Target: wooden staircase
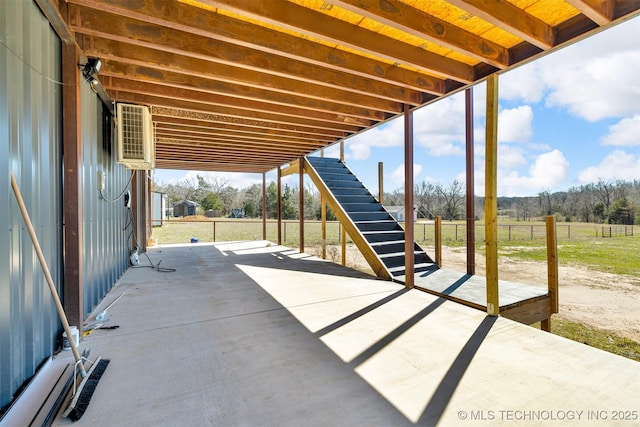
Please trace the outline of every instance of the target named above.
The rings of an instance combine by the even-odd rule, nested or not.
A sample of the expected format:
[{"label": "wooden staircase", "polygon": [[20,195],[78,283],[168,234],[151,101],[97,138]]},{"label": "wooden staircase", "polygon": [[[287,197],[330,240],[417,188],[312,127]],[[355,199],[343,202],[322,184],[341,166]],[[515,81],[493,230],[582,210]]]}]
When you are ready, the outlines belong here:
[{"label": "wooden staircase", "polygon": [[[315,157],[306,157],[304,164],[304,172],[308,174],[336,216],[379,278],[402,281],[398,279],[405,276],[405,231],[400,225],[384,208],[343,162],[338,159]],[[414,273],[429,271],[439,268],[418,244],[414,242]]]}]

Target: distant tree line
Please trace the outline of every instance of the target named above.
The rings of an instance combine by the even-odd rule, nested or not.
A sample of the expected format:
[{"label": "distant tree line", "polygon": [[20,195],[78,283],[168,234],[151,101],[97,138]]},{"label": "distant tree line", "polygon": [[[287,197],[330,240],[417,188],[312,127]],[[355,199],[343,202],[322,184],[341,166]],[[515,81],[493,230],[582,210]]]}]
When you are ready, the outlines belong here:
[{"label": "distant tree line", "polygon": [[[561,221],[619,224],[640,224],[640,180],[628,181],[619,180],[613,181],[600,180],[596,183],[583,185],[559,192],[540,191],[537,196],[521,197],[498,197],[498,213],[520,221],[529,221],[553,214]],[[241,189],[233,187],[228,179],[197,176],[193,179],[156,187],[157,191],[165,192],[168,196],[170,205],[186,199],[198,202],[202,211],[211,210],[218,211],[220,216],[228,216],[233,208],[243,208],[246,217],[255,218],[262,217],[262,186],[257,184]],[[466,219],[465,186],[460,181],[455,180],[447,185],[422,181],[414,186],[414,202],[419,217],[430,219],[439,216],[446,220]],[[281,206],[283,219],[299,219],[299,189],[283,184]],[[304,219],[321,219],[320,192],[310,183],[304,189]],[[277,218],[277,186],[275,182],[269,182],[266,189],[267,218]],[[384,205],[389,206],[404,206],[403,188],[384,193]],[[475,197],[474,219],[482,218],[484,210],[484,197]],[[327,208],[327,219],[335,219],[334,214]]]},{"label": "distant tree line", "polygon": [[[199,175],[194,179],[189,179],[165,185],[154,184],[154,189],[167,194],[169,205],[185,200],[190,200],[199,203],[201,213],[211,210],[216,211],[220,217],[228,217],[233,209],[243,209],[245,217],[254,218],[261,218],[263,209],[262,190],[262,184],[254,184],[248,187],[241,189],[232,186],[230,180],[217,177],[204,177]],[[299,189],[285,184],[282,187],[281,210],[283,219],[299,219]],[[308,185],[304,190],[304,213],[305,219],[321,219],[320,197],[319,193],[313,185]],[[266,193],[266,200],[267,218],[277,219],[277,184],[272,181],[267,184]],[[327,208],[327,220],[334,220],[336,216]]]}]

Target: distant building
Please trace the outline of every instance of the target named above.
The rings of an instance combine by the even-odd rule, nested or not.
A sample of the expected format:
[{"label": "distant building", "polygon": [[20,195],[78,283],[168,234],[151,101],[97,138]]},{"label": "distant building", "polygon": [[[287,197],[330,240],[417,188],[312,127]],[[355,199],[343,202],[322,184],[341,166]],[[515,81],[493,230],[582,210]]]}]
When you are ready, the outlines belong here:
[{"label": "distant building", "polygon": [[173,204],[173,216],[178,217],[191,216],[196,215],[196,210],[199,205],[198,203],[188,200],[182,200]]},{"label": "distant building", "polygon": [[158,192],[153,192],[152,195],[152,226],[162,226],[164,221],[167,219],[167,197],[166,193]]},{"label": "distant building", "polygon": [[233,218],[244,218],[245,216],[245,210],[242,208],[232,208],[231,211],[230,217]]},{"label": "distant building", "polygon": [[[405,207],[403,206],[384,206],[384,207],[391,215],[396,221],[400,222],[404,222],[405,220]],[[415,206],[414,205],[413,213],[413,217],[414,223],[417,219],[417,210]]]}]

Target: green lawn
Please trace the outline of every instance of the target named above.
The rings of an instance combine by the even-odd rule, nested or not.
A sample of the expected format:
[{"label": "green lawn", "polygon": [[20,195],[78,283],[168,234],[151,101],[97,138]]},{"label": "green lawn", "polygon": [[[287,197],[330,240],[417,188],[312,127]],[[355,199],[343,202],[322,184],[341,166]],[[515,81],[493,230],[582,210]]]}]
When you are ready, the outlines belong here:
[{"label": "green lawn", "polygon": [[[596,270],[615,274],[640,275],[640,256],[633,256],[640,253],[640,236],[613,237],[601,238],[601,225],[583,223],[557,223],[557,234],[559,261],[560,265],[581,265]],[[189,243],[193,237],[202,242],[263,239],[262,221],[253,219],[217,219],[213,221],[192,222],[181,220],[169,220],[161,227],[155,227],[152,234],[161,243]],[[500,256],[524,260],[539,261],[546,261],[546,238],[544,222],[501,222],[498,228],[498,248]],[[462,222],[443,222],[442,233],[443,246],[460,247],[465,245],[466,225]],[[284,246],[299,247],[299,221],[282,221],[282,238]],[[415,226],[415,236],[418,243],[427,246],[434,246],[434,226],[432,222],[417,222]],[[304,225],[305,246],[319,245],[322,241],[321,234],[321,223],[317,221],[306,221]],[[327,222],[327,244],[340,244],[340,225],[336,222]],[[476,249],[479,254],[484,254],[484,224],[478,221],[475,228],[476,236]],[[270,219],[267,223],[267,240],[277,242],[277,222]]]}]

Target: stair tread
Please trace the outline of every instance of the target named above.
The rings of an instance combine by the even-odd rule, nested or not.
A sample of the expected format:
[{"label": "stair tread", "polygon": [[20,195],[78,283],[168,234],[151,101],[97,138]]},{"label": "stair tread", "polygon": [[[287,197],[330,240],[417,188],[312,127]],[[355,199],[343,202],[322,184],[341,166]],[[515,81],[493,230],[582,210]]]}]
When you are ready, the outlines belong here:
[{"label": "stair tread", "polygon": [[[422,263],[418,264],[414,264],[414,270],[418,268],[424,268],[431,267],[435,265],[434,263]],[[395,267],[389,268],[389,271],[393,273],[394,272],[402,271],[406,269],[405,268],[404,266],[399,266],[401,267]]]},{"label": "stair tread", "polygon": [[[395,253],[378,254],[378,257],[382,259],[394,257],[403,256],[405,255],[405,252],[393,252]],[[414,256],[417,255],[427,255],[425,251],[414,251]]]}]

